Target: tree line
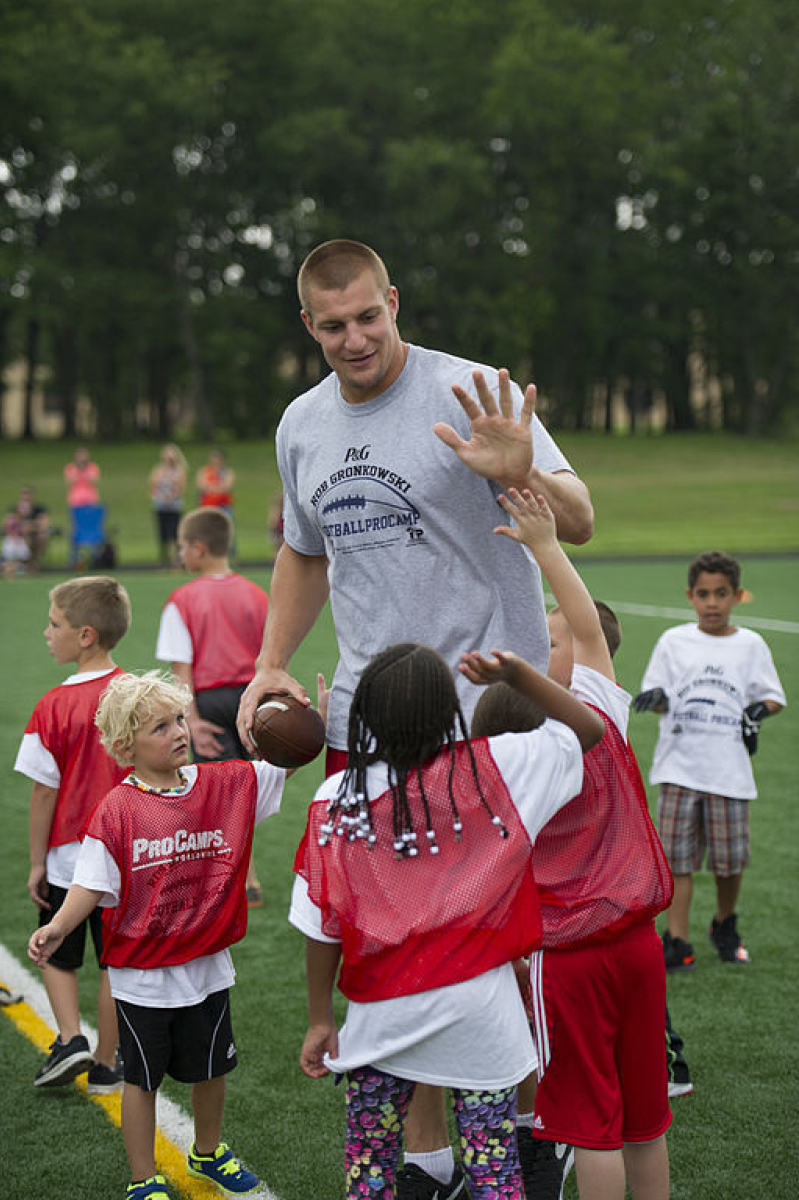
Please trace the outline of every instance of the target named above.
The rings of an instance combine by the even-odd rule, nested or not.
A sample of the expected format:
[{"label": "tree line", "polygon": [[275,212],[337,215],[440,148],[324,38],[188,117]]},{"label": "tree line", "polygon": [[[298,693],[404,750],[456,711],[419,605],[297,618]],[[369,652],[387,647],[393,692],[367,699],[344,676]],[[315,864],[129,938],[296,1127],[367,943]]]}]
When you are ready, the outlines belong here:
[{"label": "tree line", "polygon": [[319,377],[320,356],[299,322],[294,276],[306,251],[325,238],[350,235],[381,252],[400,291],[403,336],[510,369],[520,381],[537,380],[551,424],[571,428],[647,428],[658,411],[668,429],[725,428],[752,436],[790,428],[799,392],[799,117],[797,106],[799,7],[774,0],[492,0],[227,0],[28,0],[0,12],[0,365],[23,363],[26,436],[35,436],[31,395],[44,367],[48,405],[61,414],[64,436],[75,435],[87,404],[100,439],[192,429],[203,437],[269,435],[289,398]]}]

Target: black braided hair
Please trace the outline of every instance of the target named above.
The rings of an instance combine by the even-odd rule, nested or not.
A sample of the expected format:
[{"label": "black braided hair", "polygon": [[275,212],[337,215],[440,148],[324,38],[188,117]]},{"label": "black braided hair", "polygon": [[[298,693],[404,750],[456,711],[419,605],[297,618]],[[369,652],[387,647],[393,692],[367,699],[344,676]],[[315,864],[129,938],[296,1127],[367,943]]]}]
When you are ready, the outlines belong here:
[{"label": "black braided hair", "polygon": [[465,719],[459,703],[452,673],[442,656],[430,648],[413,643],[399,643],[378,654],[365,669],[356,688],[350,709],[348,735],[348,765],[322,831],[323,843],[334,833],[375,843],[366,783],[368,765],[380,761],[387,763],[389,784],[393,797],[394,848],[397,854],[413,857],[419,852],[407,787],[408,776],[416,775],[424,810],[425,834],[431,854],[438,852],[422,775],[423,765],[444,749],[449,755],[448,792],[456,837],[460,838],[462,826],[454,794],[455,746],[462,739],[468,748],[473,775],[483,805],[504,838],[508,833],[499,818],[495,817],[486,798],[469,740]]}]

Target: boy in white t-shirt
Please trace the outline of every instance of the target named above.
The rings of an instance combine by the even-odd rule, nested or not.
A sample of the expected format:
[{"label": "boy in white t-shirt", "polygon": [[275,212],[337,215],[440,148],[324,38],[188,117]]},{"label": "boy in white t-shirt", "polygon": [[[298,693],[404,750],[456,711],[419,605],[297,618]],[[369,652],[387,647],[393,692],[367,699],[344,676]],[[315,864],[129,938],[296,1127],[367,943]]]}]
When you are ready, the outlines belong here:
[{"label": "boy in white t-shirt", "polygon": [[164,1176],[157,1173],[154,1152],[157,1091],[165,1074],[190,1084],[196,1136],[188,1157],[188,1174],[209,1180],[228,1196],[247,1195],[261,1187],[256,1176],[241,1165],[221,1138],[226,1074],[236,1066],[228,991],[235,978],[228,947],[245,935],[247,923],[245,880],[255,825],[279,810],[286,772],[265,762],[234,761],[188,766],[189,737],[186,713],[192,697],[186,686],[149,671],[144,676],[120,675],[110,683],[100,703],[96,719],[104,747],[132,771],[99,802],[88,823],[69,893],[55,917],[30,937],[29,956],[43,966],[65,937],[99,905],[103,907],[103,952],[118,1013],[124,1072],[122,1129],[133,1181],[127,1189],[127,1200],[169,1200]]},{"label": "boy in white t-shirt", "polygon": [[657,826],[674,876],[674,896],[663,941],[667,970],[689,970],[695,966],[694,948],[689,940],[689,917],[693,886],[692,873],[700,868],[707,849],[707,866],[716,876],[717,908],[708,933],[723,962],[747,963],[750,959],[738,933],[736,909],[743,871],[749,860],[749,801],[757,796],[750,758],[756,751],[760,722],[785,706],[785,696],[768,647],[759,633],[730,624],[731,611],[742,599],[739,562],[725,553],[708,552],[695,559],[689,566],[687,597],[697,613],[697,622],[669,628],[657,642],[644,675],[641,692],[632,703],[635,710],[661,713],[659,736],[649,780],[660,785]]}]

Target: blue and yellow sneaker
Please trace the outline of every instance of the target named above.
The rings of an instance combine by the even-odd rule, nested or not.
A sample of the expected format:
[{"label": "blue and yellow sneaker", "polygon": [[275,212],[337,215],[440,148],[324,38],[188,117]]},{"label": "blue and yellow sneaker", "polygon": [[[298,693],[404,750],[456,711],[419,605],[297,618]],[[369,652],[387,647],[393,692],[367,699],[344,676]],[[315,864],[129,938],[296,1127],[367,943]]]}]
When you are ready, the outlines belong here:
[{"label": "blue and yellow sneaker", "polygon": [[142,1181],[131,1183],[128,1187],[125,1200],[171,1200],[166,1189],[166,1181],[163,1175],[157,1174]]},{"label": "blue and yellow sneaker", "polygon": [[248,1195],[258,1190],[261,1185],[259,1179],[237,1160],[226,1143],[220,1143],[212,1155],[205,1156],[197,1155],[193,1144],[187,1158],[187,1170],[190,1175],[210,1181],[227,1196],[234,1197]]}]

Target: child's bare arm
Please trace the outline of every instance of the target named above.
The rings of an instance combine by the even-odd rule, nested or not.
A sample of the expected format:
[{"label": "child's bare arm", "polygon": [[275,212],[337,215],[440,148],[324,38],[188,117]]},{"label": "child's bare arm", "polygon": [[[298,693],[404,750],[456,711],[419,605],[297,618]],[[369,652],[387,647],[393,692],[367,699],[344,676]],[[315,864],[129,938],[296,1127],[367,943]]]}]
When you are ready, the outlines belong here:
[{"label": "child's bare arm", "polygon": [[[194,699],[186,715],[193,748],[197,754],[209,759],[217,758],[222,752],[223,746],[220,736],[224,731],[221,726],[201,717]],[[172,674],[189,688],[194,696],[193,673],[191,663],[170,662]]]},{"label": "child's bare arm", "polygon": [[67,936],[90,915],[102,897],[103,892],[87,889],[77,884],[72,884],[62,906],[52,921],[36,930],[30,938],[28,946],[28,956],[39,966],[45,965],[53,953]]},{"label": "child's bare arm", "polygon": [[50,907],[47,896],[46,861],[50,834],[59,790],[34,781],[31,789],[29,831],[30,859],[30,870],[27,885],[30,896],[36,906],[42,910]]},{"label": "child's bare arm", "polygon": [[462,655],[459,670],[474,684],[487,684],[502,680],[539,705],[551,718],[569,726],[576,734],[584,753],[596,745],[604,735],[605,725],[600,716],[558,683],[539,672],[523,659],[513,653],[494,651],[492,660],[475,651]]},{"label": "child's bare arm", "polygon": [[573,638],[574,661],[589,667],[611,679],[615,679],[611,658],[594,602],[583,581],[558,542],[554,516],[545,498],[526,491],[522,493],[510,488],[507,495],[499,496],[499,502],[516,524],[496,527],[495,532],[527,545],[532,552],[550,586]]},{"label": "child's bare arm", "polygon": [[329,1073],[329,1069],[324,1065],[324,1054],[328,1053],[335,1057],[338,1053],[338,1038],[332,1002],[334,984],[341,954],[340,943],[323,943],[306,936],[306,963],[309,1015],[309,1026],[304,1039],[300,1057],[300,1065],[303,1072],[311,1078],[319,1078]]}]

